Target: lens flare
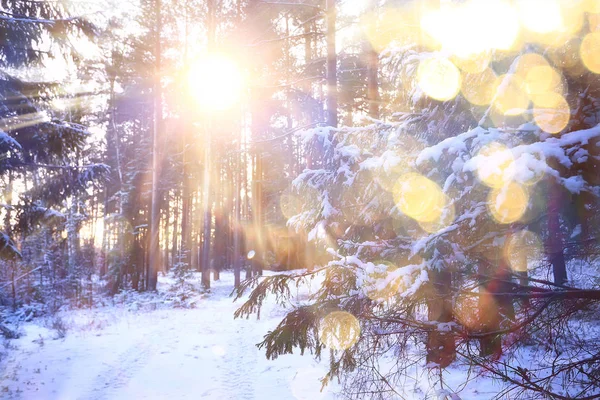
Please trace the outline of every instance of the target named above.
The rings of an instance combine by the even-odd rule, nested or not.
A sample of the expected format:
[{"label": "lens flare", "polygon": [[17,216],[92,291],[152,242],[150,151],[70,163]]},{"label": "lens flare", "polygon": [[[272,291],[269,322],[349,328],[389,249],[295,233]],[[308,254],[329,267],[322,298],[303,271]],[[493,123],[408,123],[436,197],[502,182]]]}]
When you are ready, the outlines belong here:
[{"label": "lens flare", "polygon": [[544,34],[563,30],[564,24],[561,7],[557,0],[521,0],[517,2],[519,13],[523,26],[527,29],[535,33],[539,33]]},{"label": "lens flare", "polygon": [[600,74],[600,32],[592,32],[587,34],[584,38],[581,43],[580,50],[580,56],[583,63],[588,70],[596,74]]},{"label": "lens flare", "polygon": [[360,325],[357,319],[350,313],[342,311],[335,311],[322,318],[319,325],[319,338],[326,346],[335,350],[346,350],[353,346],[358,340],[360,336]]},{"label": "lens flare", "polygon": [[521,30],[517,11],[509,2],[502,0],[480,0],[479,3],[483,5],[488,11],[490,17],[484,21],[488,29],[486,35],[486,41],[488,41],[491,48],[496,50],[507,51],[512,49],[517,41]]},{"label": "lens flare", "polygon": [[491,54],[488,50],[480,53],[475,54],[464,57],[456,56],[452,57],[452,62],[463,71],[467,73],[474,74],[478,74],[483,72],[487,70],[491,59]]},{"label": "lens flare", "polygon": [[502,75],[498,78],[497,91],[494,103],[494,106],[499,113],[508,116],[516,116],[524,113],[528,109],[529,103],[529,97],[525,89],[523,80],[517,74],[508,74],[506,75]]},{"label": "lens flare", "polygon": [[456,217],[456,213],[454,205],[451,203],[449,198],[444,194],[438,198],[441,200],[438,206],[442,211],[440,214],[439,218],[437,218],[432,221],[418,221],[419,225],[425,232],[430,233],[434,233],[439,231],[451,225],[455,221]]},{"label": "lens flare", "polygon": [[492,101],[497,89],[499,82],[495,73],[490,68],[486,68],[480,73],[468,73],[464,75],[462,82],[461,91],[466,100],[470,102],[471,104],[479,106],[489,105]]},{"label": "lens flare", "polygon": [[489,195],[488,200],[488,208],[493,218],[498,222],[502,224],[508,224],[518,221],[524,214],[527,209],[529,198],[529,194],[525,187],[515,182],[511,182],[502,188],[492,190]]},{"label": "lens flare", "polygon": [[289,219],[298,214],[302,211],[302,201],[296,196],[290,193],[284,193],[280,196],[280,207],[281,211],[285,218]]},{"label": "lens flare", "polygon": [[583,0],[583,7],[584,11],[594,14],[596,14],[600,13],[600,0]]},{"label": "lens flare", "polygon": [[503,0],[474,0],[460,4],[453,4],[426,12],[421,19],[421,28],[444,52],[448,52],[462,58],[467,58],[493,49],[506,50],[512,48],[519,34],[520,27],[516,10],[507,2]]},{"label": "lens flare", "polygon": [[363,32],[372,46],[377,52],[381,52],[393,44],[400,46],[409,44],[420,43],[422,39],[421,33],[417,28],[419,19],[414,8],[407,7],[395,8],[387,7],[376,12],[366,13],[360,18],[360,27]]},{"label": "lens flare", "polygon": [[570,108],[563,96],[553,93],[546,96],[544,102],[547,106],[535,106],[533,112],[535,122],[540,128],[547,133],[556,134],[562,131],[568,124],[570,120]]},{"label": "lens flare", "polygon": [[450,61],[446,58],[440,57],[432,57],[421,61],[417,71],[417,81],[419,86],[427,96],[440,101],[445,101],[453,99],[459,92],[461,85],[461,74],[457,67]]},{"label": "lens flare", "polygon": [[453,308],[453,314],[462,325],[471,328],[475,328],[479,325],[478,310],[479,308],[477,298],[474,296],[469,296],[460,294],[454,301]]},{"label": "lens flare", "polygon": [[478,155],[477,172],[478,178],[486,185],[492,188],[500,189],[512,180],[515,174],[515,162],[514,157],[510,149],[499,143],[494,142],[482,148]]},{"label": "lens flare", "polygon": [[547,98],[555,94],[562,94],[564,90],[562,80],[562,76],[553,68],[548,65],[543,66],[535,66],[528,71],[525,77],[525,85],[528,93],[534,105],[544,105],[548,100]]},{"label": "lens flare", "polygon": [[595,32],[600,30],[600,13],[596,13],[594,14],[589,14],[587,20],[590,32]]},{"label": "lens flare", "polygon": [[530,260],[539,260],[543,253],[542,243],[537,234],[527,230],[523,230],[510,235],[505,243],[504,256],[511,267],[515,272],[527,272]]},{"label": "lens flare", "polygon": [[239,101],[242,93],[242,74],[234,62],[230,59],[222,55],[214,54],[197,60],[189,70],[188,81],[189,86],[192,95],[203,109],[219,111],[224,110],[232,106]]},{"label": "lens flare", "polygon": [[402,213],[420,222],[433,222],[440,219],[443,210],[444,200],[444,195],[438,185],[429,179],[417,173],[408,173],[399,178],[393,190],[394,201]]},{"label": "lens flare", "polygon": [[532,68],[538,66],[548,66],[549,64],[547,60],[542,55],[535,53],[527,53],[518,57],[516,61],[516,65],[515,74],[523,78],[524,78],[531,69]]}]

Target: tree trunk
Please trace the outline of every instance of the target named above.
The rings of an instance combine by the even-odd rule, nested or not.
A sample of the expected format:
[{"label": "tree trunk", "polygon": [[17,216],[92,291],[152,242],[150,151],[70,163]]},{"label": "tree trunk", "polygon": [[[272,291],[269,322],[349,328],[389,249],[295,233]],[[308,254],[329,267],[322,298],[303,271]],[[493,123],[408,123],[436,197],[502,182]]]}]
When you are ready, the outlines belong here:
[{"label": "tree trunk", "polygon": [[[234,160],[232,173],[230,179],[235,181],[234,185],[234,189],[231,194],[233,196],[234,206],[234,213],[230,231],[233,231],[233,257],[234,279],[234,287],[237,288],[240,286],[241,280],[242,257],[241,248],[241,205],[240,190],[242,177],[240,161],[241,157],[238,151],[235,151],[233,156]],[[236,141],[236,150],[240,150],[241,148],[241,134],[239,134]],[[234,172],[236,176],[233,176]]]},{"label": "tree trunk", "polygon": [[170,206],[171,200],[170,191],[168,191],[163,199],[165,204],[163,228],[164,253],[162,264],[163,268],[163,273],[168,272],[170,267],[169,258],[169,227],[170,211]]},{"label": "tree trunk", "polygon": [[253,224],[252,228],[253,230],[254,241],[252,250],[254,250],[256,254],[251,261],[251,274],[262,275],[263,264],[266,260],[266,247],[264,241],[263,198],[263,167],[262,154],[257,151],[254,172],[252,194],[253,192],[253,206],[252,210]]},{"label": "tree trunk", "polygon": [[567,274],[564,253],[564,246],[560,221],[560,213],[562,205],[562,194],[560,186],[553,180],[549,184],[548,202],[547,206],[548,220],[548,235],[546,243],[546,251],[548,259],[553,268],[554,283],[558,285],[564,285],[567,281]]},{"label": "tree trunk", "polygon": [[175,196],[174,203],[174,218],[172,226],[173,235],[172,239],[171,258],[171,265],[174,266],[180,261],[178,257],[178,229],[180,209],[179,206],[179,191],[177,191]]},{"label": "tree trunk", "polygon": [[160,42],[161,28],[161,0],[155,0],[156,23],[155,44],[155,56],[154,99],[154,115],[153,138],[152,165],[152,197],[151,202],[150,225],[149,265],[146,286],[146,290],[156,290],[157,281],[160,258],[160,248],[159,235],[160,221],[159,170],[159,148],[160,128],[162,116],[161,85],[161,77],[160,73],[161,63],[161,46]]},{"label": "tree trunk", "polygon": [[210,152],[210,144],[207,143],[205,150],[205,156],[204,177],[203,181],[204,187],[204,197],[203,201],[204,211],[203,226],[201,268],[201,276],[202,286],[206,289],[210,289],[210,261],[211,239],[212,217],[212,202],[209,166],[211,161]]},{"label": "tree trunk", "polygon": [[[374,119],[379,119],[379,82],[378,84],[379,55],[369,40],[365,40],[365,41],[365,55],[367,67],[367,90],[368,112],[369,116]],[[372,0],[369,8],[372,13],[376,12],[377,2]]]},{"label": "tree trunk", "polygon": [[186,124],[186,128],[184,133],[183,146],[183,153],[182,170],[183,177],[182,200],[181,225],[181,248],[179,257],[179,261],[186,264],[186,268],[190,268],[191,264],[191,231],[190,216],[191,194],[190,169],[189,166],[188,146],[186,138],[187,135],[191,134],[191,124]]},{"label": "tree trunk", "polygon": [[[431,291],[427,302],[428,308],[428,320],[440,323],[447,323],[451,322],[453,318],[451,292],[452,277],[450,272],[445,270],[439,271],[432,271],[430,276],[431,282]],[[433,365],[445,368],[450,365],[455,358],[456,351],[454,337],[451,332],[447,332],[442,329],[437,329],[429,332],[427,340],[427,351],[426,360],[429,365]]]},{"label": "tree trunk", "polygon": [[326,104],[327,106],[327,121],[329,126],[333,127],[337,127],[338,121],[337,110],[338,106],[337,93],[337,65],[336,42],[336,4],[335,0],[326,0],[327,36],[326,34],[327,44],[326,72],[327,94]]}]

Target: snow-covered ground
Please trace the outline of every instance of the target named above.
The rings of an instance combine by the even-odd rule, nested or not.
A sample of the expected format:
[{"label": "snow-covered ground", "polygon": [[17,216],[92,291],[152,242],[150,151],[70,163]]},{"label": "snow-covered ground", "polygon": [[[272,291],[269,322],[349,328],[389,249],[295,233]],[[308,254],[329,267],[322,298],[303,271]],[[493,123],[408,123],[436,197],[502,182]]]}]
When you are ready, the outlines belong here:
[{"label": "snow-covered ground", "polygon": [[[5,342],[5,346],[0,346],[0,399],[53,400],[139,399],[292,400],[332,400],[339,397],[340,386],[335,380],[321,392],[320,379],[326,375],[328,364],[327,354],[319,364],[310,354],[302,356],[298,352],[269,361],[255,345],[280,322],[286,310],[274,303],[273,297],[266,299],[259,319],[233,319],[233,313],[242,304],[232,300],[233,274],[223,273],[220,281],[212,282],[212,292],[196,297],[196,308],[175,308],[165,303],[165,296],[147,294],[125,293],[104,301],[108,304],[102,307],[59,312],[57,316],[67,328],[66,335],[61,339],[57,329],[52,327],[53,318],[45,320],[41,318],[22,325],[20,329],[24,334],[21,338]],[[444,373],[445,387],[459,391],[459,397],[448,393],[450,399],[489,400],[502,391],[504,385],[496,380],[479,376],[467,365],[453,367]],[[418,363],[411,367],[402,386],[397,388],[401,399],[447,399],[439,390],[437,374]],[[295,294],[296,302],[306,301],[310,288],[302,285]],[[158,289],[165,294],[173,281],[161,276]],[[198,276],[194,284],[199,287]]]},{"label": "snow-covered ground", "polygon": [[263,352],[255,347],[267,331],[276,325],[284,314],[284,310],[268,303],[259,320],[255,318],[233,320],[233,312],[241,303],[234,303],[229,295],[233,285],[233,275],[222,274],[221,280],[213,283],[212,293],[202,298],[195,309],[152,308],[152,303],[130,303],[91,310],[77,310],[60,314],[69,329],[64,339],[56,339],[57,331],[44,326],[44,321],[39,320],[21,327],[27,335],[10,343],[10,347],[0,367],[0,398],[15,399],[212,399],[302,399],[314,400],[334,398],[337,387],[331,385],[321,393],[319,379],[326,374],[326,358],[320,366],[311,356],[287,355],[272,361],[266,359]]}]

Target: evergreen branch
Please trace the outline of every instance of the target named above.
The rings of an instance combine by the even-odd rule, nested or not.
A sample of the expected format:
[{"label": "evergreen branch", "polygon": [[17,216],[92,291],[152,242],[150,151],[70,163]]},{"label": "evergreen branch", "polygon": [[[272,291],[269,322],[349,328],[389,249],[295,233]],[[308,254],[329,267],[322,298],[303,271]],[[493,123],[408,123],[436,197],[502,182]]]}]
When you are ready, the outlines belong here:
[{"label": "evergreen branch", "polygon": [[20,22],[42,24],[54,25],[56,23],[67,23],[80,21],[85,19],[86,17],[80,16],[65,18],[50,19],[46,19],[31,17],[24,15],[15,14],[8,12],[4,11],[0,11],[0,20],[11,22]]}]

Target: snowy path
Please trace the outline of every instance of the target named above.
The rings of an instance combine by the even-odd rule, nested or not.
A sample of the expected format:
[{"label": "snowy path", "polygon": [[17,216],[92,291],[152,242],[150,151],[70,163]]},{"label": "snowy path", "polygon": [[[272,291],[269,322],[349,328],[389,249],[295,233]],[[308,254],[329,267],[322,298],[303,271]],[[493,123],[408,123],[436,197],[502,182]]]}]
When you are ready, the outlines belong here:
[{"label": "snowy path", "polygon": [[0,398],[29,399],[224,399],[239,400],[266,399],[332,399],[333,393],[319,393],[320,384],[317,379],[324,375],[324,369],[309,356],[289,355],[269,362],[255,346],[266,332],[275,326],[283,314],[283,310],[267,306],[261,320],[233,320],[232,313],[240,303],[233,303],[228,296],[231,289],[230,275],[215,285],[211,294],[195,309],[165,309],[143,312],[132,312],[122,309],[72,312],[77,328],[69,332],[64,340],[51,340],[53,332],[34,325],[27,325],[27,336],[16,341],[17,348],[10,351],[1,371]]}]

